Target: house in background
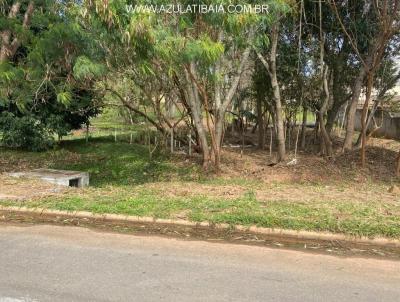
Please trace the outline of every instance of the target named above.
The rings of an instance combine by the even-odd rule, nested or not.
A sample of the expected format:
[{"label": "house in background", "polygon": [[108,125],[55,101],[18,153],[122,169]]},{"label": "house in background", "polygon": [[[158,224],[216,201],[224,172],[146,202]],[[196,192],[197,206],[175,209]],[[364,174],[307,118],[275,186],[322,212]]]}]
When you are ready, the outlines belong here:
[{"label": "house in background", "polygon": [[[375,112],[374,116],[374,120],[369,124],[368,132],[374,131],[373,136],[378,137],[382,137],[390,139],[400,139],[400,111],[393,111],[393,109],[390,105],[382,104],[384,105],[379,105]],[[355,126],[355,130],[360,131],[362,128],[361,121],[363,106],[363,101],[358,104],[358,107],[356,113]],[[390,103],[396,102],[400,104],[400,94],[392,98]],[[369,107],[369,111],[371,111],[373,106],[373,102],[372,101]]]},{"label": "house in background", "polygon": [[[400,81],[389,93],[394,96],[388,101],[381,103],[376,109],[374,116],[374,120],[370,124],[368,128],[368,132],[374,131],[373,136],[378,137],[382,137],[392,139],[400,139]],[[355,130],[361,131],[362,127],[361,122],[362,113],[364,102],[364,98],[361,98],[358,104],[356,113],[355,126]],[[373,109],[376,98],[376,96],[371,98],[372,99],[369,105],[369,113]]]}]

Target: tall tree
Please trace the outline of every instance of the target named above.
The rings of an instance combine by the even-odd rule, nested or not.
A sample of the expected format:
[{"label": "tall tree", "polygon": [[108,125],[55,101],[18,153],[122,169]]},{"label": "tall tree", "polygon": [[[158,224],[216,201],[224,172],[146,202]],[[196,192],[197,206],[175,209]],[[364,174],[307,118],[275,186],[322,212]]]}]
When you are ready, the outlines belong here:
[{"label": "tall tree", "polygon": [[[18,147],[24,147],[38,149],[45,147],[46,143],[41,146],[41,141],[52,141],[54,134],[62,136],[88,122],[90,117],[96,115],[99,111],[99,105],[94,103],[95,97],[93,92],[94,78],[104,72],[104,67],[94,61],[102,55],[98,50],[94,37],[89,33],[85,32],[75,18],[74,9],[76,5],[74,1],[14,1],[2,9],[6,17],[1,24],[2,41],[1,48],[0,79],[0,125],[3,132],[2,140],[8,145]],[[30,129],[37,129],[35,138]]]},{"label": "tall tree", "polygon": [[275,120],[277,136],[278,154],[278,161],[282,161],[286,159],[285,133],[284,126],[283,112],[281,94],[281,89],[278,81],[277,68],[277,61],[278,43],[280,27],[280,20],[276,20],[271,29],[271,45],[267,55],[263,56],[259,51],[256,51],[258,57],[263,64],[267,71],[269,75],[270,82],[272,89],[273,96],[275,108]]},{"label": "tall tree", "polygon": [[[329,2],[332,9],[335,13],[338,21],[343,31],[356,54],[361,66],[352,88],[352,97],[349,109],[347,115],[347,125],[344,149],[351,149],[353,144],[354,124],[355,114],[364,80],[366,77],[366,99],[364,103],[362,117],[362,143],[361,156],[362,164],[365,165],[366,123],[366,119],[368,106],[372,91],[375,72],[379,67],[386,49],[393,36],[398,34],[400,13],[399,8],[400,1],[396,0],[385,0],[377,2],[371,1],[349,1],[344,5],[339,5],[333,0]],[[345,9],[347,13],[340,13]]]},{"label": "tall tree", "polygon": [[[168,14],[160,18],[153,12],[135,12],[130,16],[130,20],[126,26],[115,12],[116,5],[125,1],[112,1],[88,1],[88,4],[103,16],[103,20],[113,29],[122,27],[131,43],[135,44],[136,49],[132,49],[135,55],[141,54],[142,61],[146,61],[152,70],[163,73],[176,87],[176,94],[187,107],[194,127],[203,156],[203,165],[206,169],[211,161],[218,171],[220,165],[221,152],[225,126],[225,116],[238,90],[242,75],[248,64],[251,50],[256,33],[258,19],[268,17],[251,14],[191,13],[180,15]],[[269,1],[277,7],[271,14],[280,9],[280,1]],[[189,1],[182,1],[182,6],[193,4]],[[222,1],[223,6],[230,2]]]}]

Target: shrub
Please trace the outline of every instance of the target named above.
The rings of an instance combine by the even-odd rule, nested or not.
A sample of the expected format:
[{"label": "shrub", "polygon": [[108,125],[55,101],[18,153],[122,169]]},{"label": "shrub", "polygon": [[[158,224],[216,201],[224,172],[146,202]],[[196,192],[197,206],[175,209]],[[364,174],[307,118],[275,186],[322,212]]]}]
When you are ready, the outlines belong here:
[{"label": "shrub", "polygon": [[41,151],[49,148],[54,145],[54,138],[40,121],[31,116],[27,115],[19,117],[9,112],[3,112],[0,116],[0,130],[2,133],[2,142],[4,146],[15,148],[21,148],[32,151]]}]

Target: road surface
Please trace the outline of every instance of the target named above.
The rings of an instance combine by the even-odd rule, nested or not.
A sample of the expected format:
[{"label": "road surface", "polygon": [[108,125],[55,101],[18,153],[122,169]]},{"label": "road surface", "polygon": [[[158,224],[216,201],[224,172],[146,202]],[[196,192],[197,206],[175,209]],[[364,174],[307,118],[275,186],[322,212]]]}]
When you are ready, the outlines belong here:
[{"label": "road surface", "polygon": [[386,260],[355,258],[345,258],[261,247],[150,237],[96,232],[85,228],[49,226],[10,226],[0,225],[0,302],[65,301],[249,301],[388,301],[400,301],[400,262]]}]

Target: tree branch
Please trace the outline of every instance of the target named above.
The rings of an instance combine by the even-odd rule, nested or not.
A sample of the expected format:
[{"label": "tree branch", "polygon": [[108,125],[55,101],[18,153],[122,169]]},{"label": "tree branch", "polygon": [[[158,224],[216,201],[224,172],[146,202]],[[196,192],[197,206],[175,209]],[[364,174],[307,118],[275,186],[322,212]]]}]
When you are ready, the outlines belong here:
[{"label": "tree branch", "polygon": [[167,133],[166,132],[165,129],[152,119],[149,116],[133,106],[128,102],[116,91],[110,88],[105,88],[105,90],[111,92],[118,97],[118,98],[122,103],[123,105],[137,114],[143,117],[155,127],[159,131],[163,134]]}]

